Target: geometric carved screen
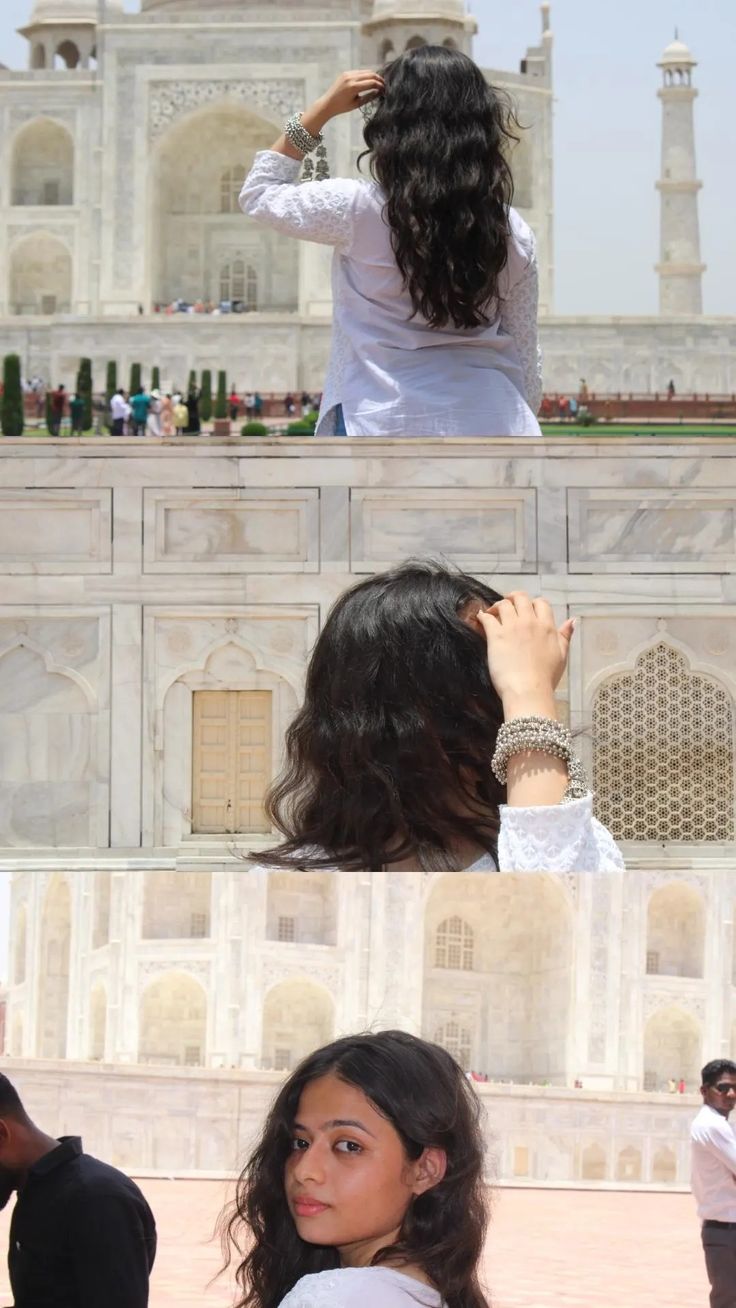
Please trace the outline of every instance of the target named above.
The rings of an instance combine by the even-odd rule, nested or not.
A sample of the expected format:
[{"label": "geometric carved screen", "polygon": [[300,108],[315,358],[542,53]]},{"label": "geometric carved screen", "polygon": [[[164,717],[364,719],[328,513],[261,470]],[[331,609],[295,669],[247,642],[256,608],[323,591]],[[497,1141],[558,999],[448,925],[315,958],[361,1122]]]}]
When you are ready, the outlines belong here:
[{"label": "geometric carved screen", "polygon": [[435,938],[435,948],[434,967],[441,968],[472,971],[474,967],[474,934],[472,928],[458,916],[454,916],[441,922],[438,927]]},{"label": "geometric carved screen", "polygon": [[594,752],[593,785],[596,796],[596,814],[618,840],[669,842],[721,842],[735,839],[734,750],[734,704],[726,689],[705,676],[692,672],[685,657],[666,643],[659,643],[640,655],[632,672],[613,677],[598,688],[593,707],[593,734]]}]

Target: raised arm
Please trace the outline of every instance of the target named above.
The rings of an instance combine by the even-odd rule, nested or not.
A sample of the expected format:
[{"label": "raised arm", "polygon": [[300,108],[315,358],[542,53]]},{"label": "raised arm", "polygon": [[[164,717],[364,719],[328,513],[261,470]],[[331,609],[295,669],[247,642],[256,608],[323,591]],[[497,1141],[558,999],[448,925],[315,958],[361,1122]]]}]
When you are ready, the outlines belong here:
[{"label": "raised arm", "polygon": [[[341,178],[300,183],[299,176],[305,154],[283,133],[268,151],[259,151],[244,184],[239,201],[242,211],[261,223],[292,237],[330,245],[342,251],[348,250],[352,236],[354,203],[359,184],[354,180]],[[370,101],[383,87],[382,78],[368,70],[341,74],[330,90],[299,116],[301,125],[310,137],[317,138],[328,121]]]}]

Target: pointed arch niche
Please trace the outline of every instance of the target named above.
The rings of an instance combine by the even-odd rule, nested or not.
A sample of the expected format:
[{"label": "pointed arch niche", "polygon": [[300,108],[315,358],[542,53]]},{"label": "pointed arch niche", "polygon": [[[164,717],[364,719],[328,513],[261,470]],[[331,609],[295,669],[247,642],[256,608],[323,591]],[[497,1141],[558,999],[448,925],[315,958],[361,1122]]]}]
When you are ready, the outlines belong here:
[{"label": "pointed arch niche", "polygon": [[[181,839],[207,833],[227,834],[218,829],[218,814],[207,810],[207,784],[203,785],[201,748],[195,752],[195,716],[199,741],[210,739],[216,742],[218,733],[222,728],[214,713],[223,695],[254,691],[253,701],[260,715],[270,715],[270,723],[265,722],[265,737],[259,747],[263,760],[267,760],[267,785],[279,769],[285,730],[297,707],[296,691],[284,678],[260,664],[255,653],[238,636],[223,641],[210,650],[202,666],[181,673],[169,686],[164,697],[162,720],[163,724],[162,787],[154,792],[163,796],[160,812],[154,818],[159,840],[166,845],[178,844]],[[237,746],[242,754],[249,749],[248,703],[237,706],[243,720],[236,725],[239,735]],[[208,737],[208,724],[202,721],[203,701],[194,702],[201,692],[218,692],[213,699],[204,703],[204,712],[213,711],[212,734]],[[262,819],[250,834],[267,829]],[[249,834],[238,829],[238,822],[233,822],[232,834]],[[250,810],[261,812],[255,795]],[[259,740],[263,737],[264,723],[258,722]]]},{"label": "pointed arch niche", "polygon": [[97,807],[100,796],[96,778],[104,773],[98,766],[97,702],[88,682],[75,671],[55,664],[49,653],[25,637],[0,654],[0,734],[4,743],[0,761],[0,829],[12,834],[12,843],[17,846],[85,847],[95,843]]},{"label": "pointed arch niche", "polygon": [[597,815],[620,841],[703,844],[729,842],[736,838],[736,807],[734,773],[735,714],[733,696],[715,677],[693,669],[684,651],[661,639],[638,655],[633,669],[615,674],[598,685],[593,702],[593,781]]},{"label": "pointed arch niche", "polygon": [[[242,296],[233,294],[234,265],[261,270],[256,300],[251,293],[250,309],[296,311],[299,299],[299,243],[278,232],[268,230],[242,214],[236,199],[257,152],[270,146],[280,127],[247,106],[225,96],[179,118],[161,136],[150,156],[149,268],[153,302],[167,305],[178,299],[218,303],[223,298],[247,301],[247,282]],[[230,295],[222,296],[223,270],[231,268]]]}]

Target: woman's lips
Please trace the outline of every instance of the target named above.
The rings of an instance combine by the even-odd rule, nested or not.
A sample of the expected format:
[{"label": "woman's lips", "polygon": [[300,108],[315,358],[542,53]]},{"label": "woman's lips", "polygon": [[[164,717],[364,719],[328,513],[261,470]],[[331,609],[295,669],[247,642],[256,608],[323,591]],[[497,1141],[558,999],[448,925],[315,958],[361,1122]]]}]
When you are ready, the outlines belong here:
[{"label": "woman's lips", "polygon": [[329,1206],[316,1200],[303,1198],[295,1198],[293,1202],[294,1211],[297,1215],[306,1217],[318,1215],[327,1210]]}]

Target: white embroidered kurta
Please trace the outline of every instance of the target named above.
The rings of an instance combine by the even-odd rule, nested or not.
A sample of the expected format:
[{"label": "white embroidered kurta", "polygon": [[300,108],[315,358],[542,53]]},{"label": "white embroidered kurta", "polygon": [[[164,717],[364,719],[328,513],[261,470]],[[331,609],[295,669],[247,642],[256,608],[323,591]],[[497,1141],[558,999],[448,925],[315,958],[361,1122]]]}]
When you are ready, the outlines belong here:
[{"label": "white embroidered kurta", "polygon": [[336,406],[342,404],[348,436],[427,436],[540,435],[536,414],[542,397],[541,368],[537,331],[538,279],[534,237],[528,225],[511,209],[508,260],[499,280],[499,307],[488,324],[474,329],[432,328],[420,315],[415,316],[392,250],[390,230],[383,216],[384,195],[373,180],[343,179],[299,183],[300,162],[274,151],[259,151],[239,197],[242,210],[258,221],[290,236],[334,246],[332,281],[334,307],[332,345],[316,434],[335,435]]},{"label": "white embroidered kurta", "polygon": [[565,804],[522,808],[501,806],[497,867],[490,855],[485,855],[464,871],[475,872],[532,873],[607,873],[624,870],[623,857],[608,829],[592,815],[593,795],[589,795]]},{"label": "white embroidered kurta", "polygon": [[381,1267],[345,1268],[308,1275],[302,1278],[281,1302],[280,1308],[443,1308],[441,1296],[436,1290],[393,1269]]}]

